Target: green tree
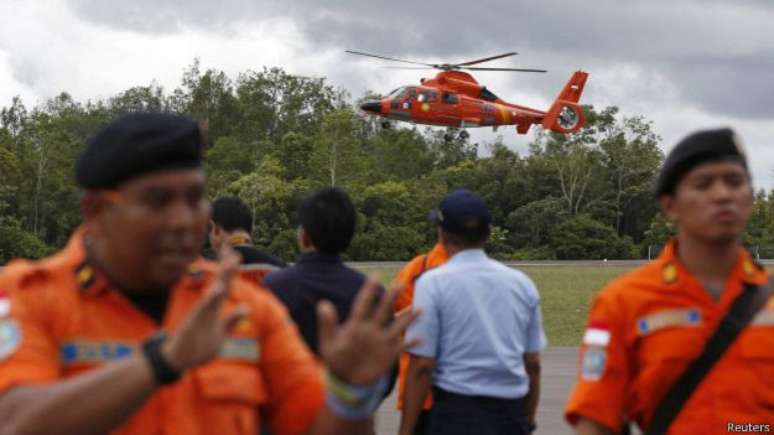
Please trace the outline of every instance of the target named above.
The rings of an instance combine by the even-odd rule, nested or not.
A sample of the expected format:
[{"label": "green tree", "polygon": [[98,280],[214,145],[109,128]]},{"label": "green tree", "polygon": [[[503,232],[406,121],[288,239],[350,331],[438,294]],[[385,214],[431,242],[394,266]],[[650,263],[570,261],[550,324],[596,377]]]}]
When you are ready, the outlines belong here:
[{"label": "green tree", "polygon": [[[641,117],[623,118],[621,123],[607,123],[604,127],[604,136],[600,142],[600,148],[604,154],[602,162],[605,167],[611,189],[610,196],[615,212],[615,229],[620,234],[629,234],[637,241],[657,211],[653,198],[654,181],[664,156],[658,146],[659,138],[652,130],[652,125]],[[618,111],[616,107],[607,108],[604,114],[613,114]]]},{"label": "green tree", "polygon": [[641,254],[646,257],[649,255],[651,259],[656,256],[667,242],[676,234],[676,227],[661,213],[657,213],[651,221],[647,230],[645,231],[642,243]]},{"label": "green tree", "polygon": [[558,225],[553,233],[551,245],[558,259],[626,259],[631,258],[634,246],[627,236],[619,237],[614,228],[597,221],[585,214],[580,214]]},{"label": "green tree", "polygon": [[562,199],[555,197],[548,197],[541,200],[531,202],[515,210],[509,214],[506,227],[509,231],[510,244],[515,248],[536,248],[550,244],[555,228],[564,221],[568,220],[570,216],[565,207]]},{"label": "green tree", "polygon": [[345,108],[334,111],[325,116],[319,132],[313,137],[313,147],[310,159],[310,165],[315,172],[316,181],[322,185],[327,185],[334,187],[354,188],[363,180],[367,166],[367,161],[359,140],[357,132],[361,122],[350,108]]}]

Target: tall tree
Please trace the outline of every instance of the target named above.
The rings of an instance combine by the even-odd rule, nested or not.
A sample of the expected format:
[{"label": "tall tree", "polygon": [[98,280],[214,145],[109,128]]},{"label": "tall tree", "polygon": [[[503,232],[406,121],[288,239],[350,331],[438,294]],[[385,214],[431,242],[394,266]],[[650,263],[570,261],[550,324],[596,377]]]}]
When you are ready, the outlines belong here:
[{"label": "tall tree", "polygon": [[353,188],[364,175],[363,171],[367,163],[358,136],[358,130],[360,126],[360,120],[350,108],[343,108],[330,113],[324,117],[320,130],[313,140],[313,149],[310,158],[311,167],[316,169],[319,181],[332,187],[340,186]]}]

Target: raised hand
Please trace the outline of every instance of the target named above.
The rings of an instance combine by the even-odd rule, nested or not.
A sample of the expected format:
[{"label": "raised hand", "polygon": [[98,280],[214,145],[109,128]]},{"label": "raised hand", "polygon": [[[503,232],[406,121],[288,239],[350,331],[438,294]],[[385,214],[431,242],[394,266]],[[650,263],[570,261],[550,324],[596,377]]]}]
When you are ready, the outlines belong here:
[{"label": "raised hand", "polygon": [[374,279],[368,279],[356,297],[349,319],[342,326],[337,326],[337,316],[335,308],[329,301],[323,301],[318,305],[319,341],[320,356],[327,367],[336,377],[353,385],[365,385],[373,383],[388,372],[403,349],[415,345],[415,342],[403,344],[403,334],[408,325],[416,319],[418,313],[410,310],[405,310],[393,318],[392,306],[400,290],[396,287],[389,290],[381,299],[375,307],[375,300],[379,285]]},{"label": "raised hand", "polygon": [[247,314],[246,307],[240,306],[224,318],[219,317],[223,302],[227,298],[233,277],[237,270],[241,261],[239,256],[230,246],[226,246],[221,251],[220,259],[214,277],[212,285],[194,306],[177,331],[162,346],[162,352],[167,361],[172,367],[181,372],[209,361],[217,354],[230,328]]}]

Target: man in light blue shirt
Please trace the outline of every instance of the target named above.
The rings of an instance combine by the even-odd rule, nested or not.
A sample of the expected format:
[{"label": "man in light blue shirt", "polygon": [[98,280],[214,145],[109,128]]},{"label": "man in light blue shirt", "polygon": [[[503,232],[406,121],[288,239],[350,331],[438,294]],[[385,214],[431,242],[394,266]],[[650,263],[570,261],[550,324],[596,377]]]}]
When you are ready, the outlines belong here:
[{"label": "man in light blue shirt", "polygon": [[430,416],[429,433],[449,435],[498,435],[527,434],[534,430],[539,391],[539,353],[546,345],[541,316],[539,295],[535,286],[526,275],[489,258],[482,249],[490,233],[491,216],[482,199],[474,192],[458,190],[449,194],[441,203],[434,216],[439,227],[439,236],[451,257],[448,263],[424,274],[417,282],[413,305],[423,313],[407,331],[406,340],[421,338],[421,345],[411,348],[400,434],[410,434],[421,410],[422,401],[432,385],[435,404]]}]

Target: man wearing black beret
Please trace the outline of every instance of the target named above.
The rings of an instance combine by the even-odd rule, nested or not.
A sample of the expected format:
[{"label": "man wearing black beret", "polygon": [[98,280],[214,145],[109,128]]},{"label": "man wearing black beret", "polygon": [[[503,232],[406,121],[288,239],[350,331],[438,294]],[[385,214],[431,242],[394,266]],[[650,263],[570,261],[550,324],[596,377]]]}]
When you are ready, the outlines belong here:
[{"label": "man wearing black beret", "polygon": [[582,344],[579,379],[566,407],[566,418],[579,434],[619,434],[630,419],[647,434],[769,432],[773,431],[774,387],[774,300],[766,271],[754,263],[740,241],[752,208],[753,192],[745,154],[735,134],[729,128],[696,132],[679,142],[666,158],[657,181],[656,194],[661,210],[676,227],[678,235],[670,241],[656,260],[625,275],[607,286],[594,300]]},{"label": "man wearing black beret", "polygon": [[132,114],[110,123],[91,140],[76,166],[76,179],[85,192],[80,202],[83,222],[63,251],[39,262],[12,262],[0,276],[0,296],[4,297],[0,319],[0,432],[55,434],[255,434],[267,427],[275,434],[368,434],[368,421],[382,397],[389,368],[401,350],[401,335],[415,315],[403,315],[388,323],[395,294],[384,297],[373,310],[376,284],[367,281],[356,300],[349,320],[338,327],[335,310],[328,302],[318,306],[322,369],[303,343],[279,301],[235,276],[240,259],[226,247],[218,264],[199,259],[210,211],[202,162],[204,139],[198,123],[186,117],[169,114]]}]

